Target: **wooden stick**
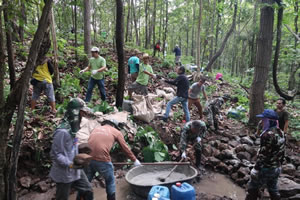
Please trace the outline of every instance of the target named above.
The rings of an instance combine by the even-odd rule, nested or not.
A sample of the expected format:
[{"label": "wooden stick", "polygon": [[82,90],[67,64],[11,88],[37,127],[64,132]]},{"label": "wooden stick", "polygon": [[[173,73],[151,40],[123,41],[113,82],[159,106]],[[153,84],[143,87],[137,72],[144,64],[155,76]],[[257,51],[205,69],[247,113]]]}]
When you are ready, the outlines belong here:
[{"label": "wooden stick", "polygon": [[[155,162],[151,163],[147,162],[149,163],[140,163],[143,165],[189,165],[192,163],[188,162]],[[111,164],[115,165],[132,165],[135,163],[123,162],[116,162]]]}]

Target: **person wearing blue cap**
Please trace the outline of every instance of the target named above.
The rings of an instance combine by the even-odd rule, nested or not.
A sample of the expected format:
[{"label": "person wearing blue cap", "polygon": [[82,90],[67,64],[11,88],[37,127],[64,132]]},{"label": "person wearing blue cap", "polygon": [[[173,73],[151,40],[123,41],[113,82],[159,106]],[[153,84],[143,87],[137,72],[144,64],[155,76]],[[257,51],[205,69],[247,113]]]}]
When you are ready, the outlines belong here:
[{"label": "person wearing blue cap", "polygon": [[257,117],[262,119],[262,129],[260,133],[260,147],[256,163],[254,167],[250,173],[250,180],[248,184],[248,188],[247,193],[246,200],[256,200],[259,195],[259,190],[263,185],[267,186],[270,196],[271,200],[279,200],[280,196],[277,185],[278,179],[281,169],[281,165],[284,161],[285,149],[285,135],[283,131],[278,127],[278,117],[277,113],[273,110],[269,109],[265,109],[262,114],[257,115]]}]

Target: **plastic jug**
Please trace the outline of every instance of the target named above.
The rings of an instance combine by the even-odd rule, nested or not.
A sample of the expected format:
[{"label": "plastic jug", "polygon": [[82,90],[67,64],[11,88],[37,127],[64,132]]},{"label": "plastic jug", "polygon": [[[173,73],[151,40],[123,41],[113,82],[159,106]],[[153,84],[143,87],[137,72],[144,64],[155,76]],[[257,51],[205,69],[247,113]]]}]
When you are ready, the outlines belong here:
[{"label": "plastic jug", "polygon": [[194,187],[189,184],[184,182],[185,183],[176,183],[176,185],[173,185],[171,189],[171,200],[196,200],[196,195]]},{"label": "plastic jug", "polygon": [[168,188],[164,186],[153,186],[150,191],[148,195],[148,199],[146,200],[152,200],[152,198],[156,198],[160,200],[169,200],[170,198],[170,193]]}]

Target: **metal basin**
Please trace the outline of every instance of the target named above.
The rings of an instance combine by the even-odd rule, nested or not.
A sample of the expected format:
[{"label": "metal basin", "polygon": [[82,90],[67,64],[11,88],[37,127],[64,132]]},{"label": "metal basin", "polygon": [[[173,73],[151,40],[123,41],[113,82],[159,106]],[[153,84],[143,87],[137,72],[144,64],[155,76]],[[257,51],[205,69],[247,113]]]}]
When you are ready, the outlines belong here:
[{"label": "metal basin", "polygon": [[126,180],[130,185],[133,191],[138,195],[146,198],[152,186],[157,185],[161,185],[166,186],[170,189],[172,185],[179,181],[182,182],[187,182],[191,183],[193,179],[197,176],[197,171],[194,167],[187,165],[178,165],[172,174],[163,182],[160,181],[159,178],[166,177],[171,170],[175,165],[143,165],[145,166],[136,167],[128,171],[125,177]]}]

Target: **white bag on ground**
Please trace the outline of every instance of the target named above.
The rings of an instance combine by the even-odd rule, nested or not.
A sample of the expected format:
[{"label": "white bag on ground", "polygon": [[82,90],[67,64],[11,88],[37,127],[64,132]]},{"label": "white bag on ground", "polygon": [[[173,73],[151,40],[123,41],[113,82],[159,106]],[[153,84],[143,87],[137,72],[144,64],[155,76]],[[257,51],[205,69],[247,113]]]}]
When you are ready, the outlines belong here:
[{"label": "white bag on ground", "polygon": [[134,103],[132,104],[133,112],[133,116],[138,119],[143,121],[149,123],[153,120],[155,115],[154,116],[153,108],[148,98],[141,95],[134,95],[133,97]]}]

